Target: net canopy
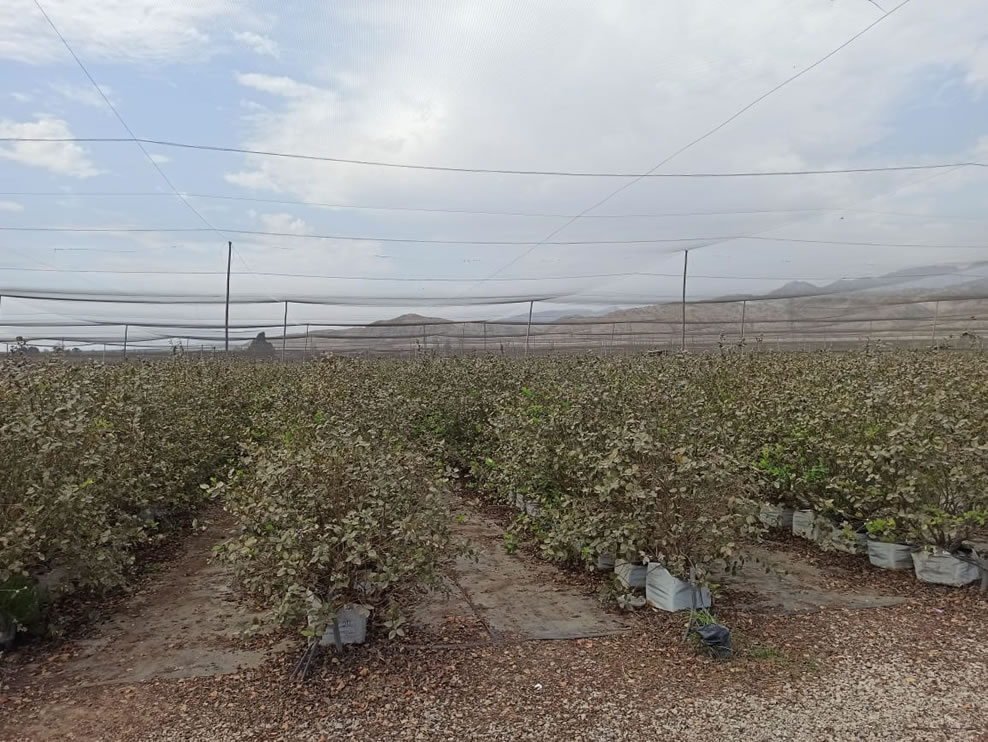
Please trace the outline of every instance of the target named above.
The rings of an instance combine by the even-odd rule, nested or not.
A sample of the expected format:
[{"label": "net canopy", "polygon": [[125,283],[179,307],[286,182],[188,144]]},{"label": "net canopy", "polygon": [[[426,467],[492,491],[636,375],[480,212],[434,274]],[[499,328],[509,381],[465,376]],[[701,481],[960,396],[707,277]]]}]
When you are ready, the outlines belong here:
[{"label": "net canopy", "polygon": [[261,332],[299,348],[373,351],[498,348],[533,338],[545,349],[616,344],[658,346],[754,338],[810,342],[881,338],[937,342],[938,335],[979,340],[988,327],[988,29],[981,0],[951,2],[842,0],[663,3],[646,2],[428,3],[368,0],[276,7],[270,3],[77,0],[8,0],[0,11],[0,344],[148,347],[242,347]]}]

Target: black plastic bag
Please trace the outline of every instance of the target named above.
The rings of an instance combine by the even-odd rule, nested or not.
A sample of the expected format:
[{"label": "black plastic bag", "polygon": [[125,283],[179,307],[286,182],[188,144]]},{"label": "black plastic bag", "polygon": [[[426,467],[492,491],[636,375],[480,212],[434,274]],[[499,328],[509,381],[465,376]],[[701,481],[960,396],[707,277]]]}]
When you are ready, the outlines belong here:
[{"label": "black plastic bag", "polygon": [[733,656],[733,646],[730,631],[727,627],[719,624],[709,624],[694,627],[693,631],[697,634],[703,646],[709,650],[715,658],[729,658]]}]

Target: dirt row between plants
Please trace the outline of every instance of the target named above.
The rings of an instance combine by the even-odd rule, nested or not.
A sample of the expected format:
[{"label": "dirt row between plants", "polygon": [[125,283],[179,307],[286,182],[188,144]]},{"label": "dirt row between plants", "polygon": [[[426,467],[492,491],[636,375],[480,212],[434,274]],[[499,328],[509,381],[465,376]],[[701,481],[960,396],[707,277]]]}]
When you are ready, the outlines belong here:
[{"label": "dirt row between plants", "polygon": [[683,617],[646,610],[621,615],[603,610],[596,599],[607,578],[559,569],[525,553],[507,554],[498,519],[465,503],[455,526],[459,538],[469,540],[476,554],[451,564],[448,589],[430,595],[413,611],[412,630],[405,641],[389,644],[379,637],[337,659],[328,650],[317,658],[304,685],[287,681],[302,648],[297,638],[275,633],[243,640],[236,635],[255,615],[231,594],[227,568],[210,562],[211,547],[229,528],[222,519],[188,541],[186,549],[104,623],[56,645],[30,647],[7,658],[0,700],[0,740],[270,740],[369,739],[776,740],[988,740],[988,645],[984,640],[988,603],[971,588],[959,590],[920,585],[908,575],[881,572],[846,554],[825,554],[787,537],[763,544],[746,577],[727,583],[716,612],[733,629],[739,657],[729,662],[713,662],[682,641]]}]

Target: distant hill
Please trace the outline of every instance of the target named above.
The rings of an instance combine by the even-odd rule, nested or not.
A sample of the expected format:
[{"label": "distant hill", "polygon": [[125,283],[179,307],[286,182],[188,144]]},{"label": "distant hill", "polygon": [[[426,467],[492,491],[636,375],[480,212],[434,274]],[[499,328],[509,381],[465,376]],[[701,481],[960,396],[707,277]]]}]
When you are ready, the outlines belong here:
[{"label": "distant hill", "polygon": [[[767,293],[723,296],[701,301],[687,301],[687,334],[691,345],[736,342],[740,336],[742,313],[747,343],[759,337],[780,343],[817,342],[859,342],[866,337],[932,343],[935,324],[938,343],[949,337],[988,336],[988,261],[959,266],[923,266],[866,278],[844,279],[820,285],[805,281],[790,281]],[[524,349],[528,317],[527,311],[493,322],[460,322],[410,313],[361,327],[312,333],[309,347],[340,352],[419,352],[423,350],[446,352],[519,352]],[[528,345],[536,350],[615,348],[619,346],[678,348],[682,334],[682,305],[676,302],[620,309],[612,308],[575,313],[557,310],[535,311]]]}]

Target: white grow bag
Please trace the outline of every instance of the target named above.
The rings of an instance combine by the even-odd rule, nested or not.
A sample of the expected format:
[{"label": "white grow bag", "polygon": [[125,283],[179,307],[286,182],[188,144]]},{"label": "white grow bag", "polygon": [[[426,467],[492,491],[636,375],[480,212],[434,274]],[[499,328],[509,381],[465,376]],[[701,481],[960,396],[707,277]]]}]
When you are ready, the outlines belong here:
[{"label": "white grow bag", "polygon": [[819,527],[817,523],[817,516],[814,510],[798,510],[794,512],[792,523],[792,531],[794,535],[811,540],[817,540],[819,536]]},{"label": "white grow bag", "polygon": [[869,543],[866,532],[859,532],[853,531],[849,532],[841,526],[831,526],[829,536],[821,534],[821,542],[830,548],[853,554],[864,554],[868,553]]},{"label": "white grow bag", "polygon": [[869,560],[872,565],[880,568],[897,570],[902,569],[914,569],[911,546],[906,545],[869,540],[867,544]]},{"label": "white grow bag", "polygon": [[759,512],[759,519],[762,524],[770,528],[775,528],[792,529],[795,510],[792,509],[766,503],[761,505]]},{"label": "white grow bag", "polygon": [[650,562],[646,569],[646,580],[645,585],[647,602],[658,609],[670,612],[689,610],[694,607],[694,600],[696,609],[709,608],[711,604],[711,597],[709,591],[705,586],[697,589],[695,598],[692,597],[692,589],[689,583],[674,576],[660,564],[655,562]]},{"label": "white grow bag", "polygon": [[[960,587],[980,579],[979,568],[975,565],[958,559],[952,554],[940,551],[932,552],[923,550],[911,553],[916,576],[922,582]],[[976,552],[972,551],[972,555],[976,556]]]},{"label": "white grow bag", "polygon": [[627,587],[645,587],[646,581],[646,565],[639,562],[634,562],[622,559],[616,559],[614,565],[614,570],[620,582]]},{"label": "white grow bag", "polygon": [[[361,644],[365,642],[369,611],[361,606],[347,605],[340,609],[336,615],[335,623],[339,628],[340,639],[343,645]],[[319,642],[320,646],[335,646],[336,642],[334,628],[334,624],[329,624]]]}]

